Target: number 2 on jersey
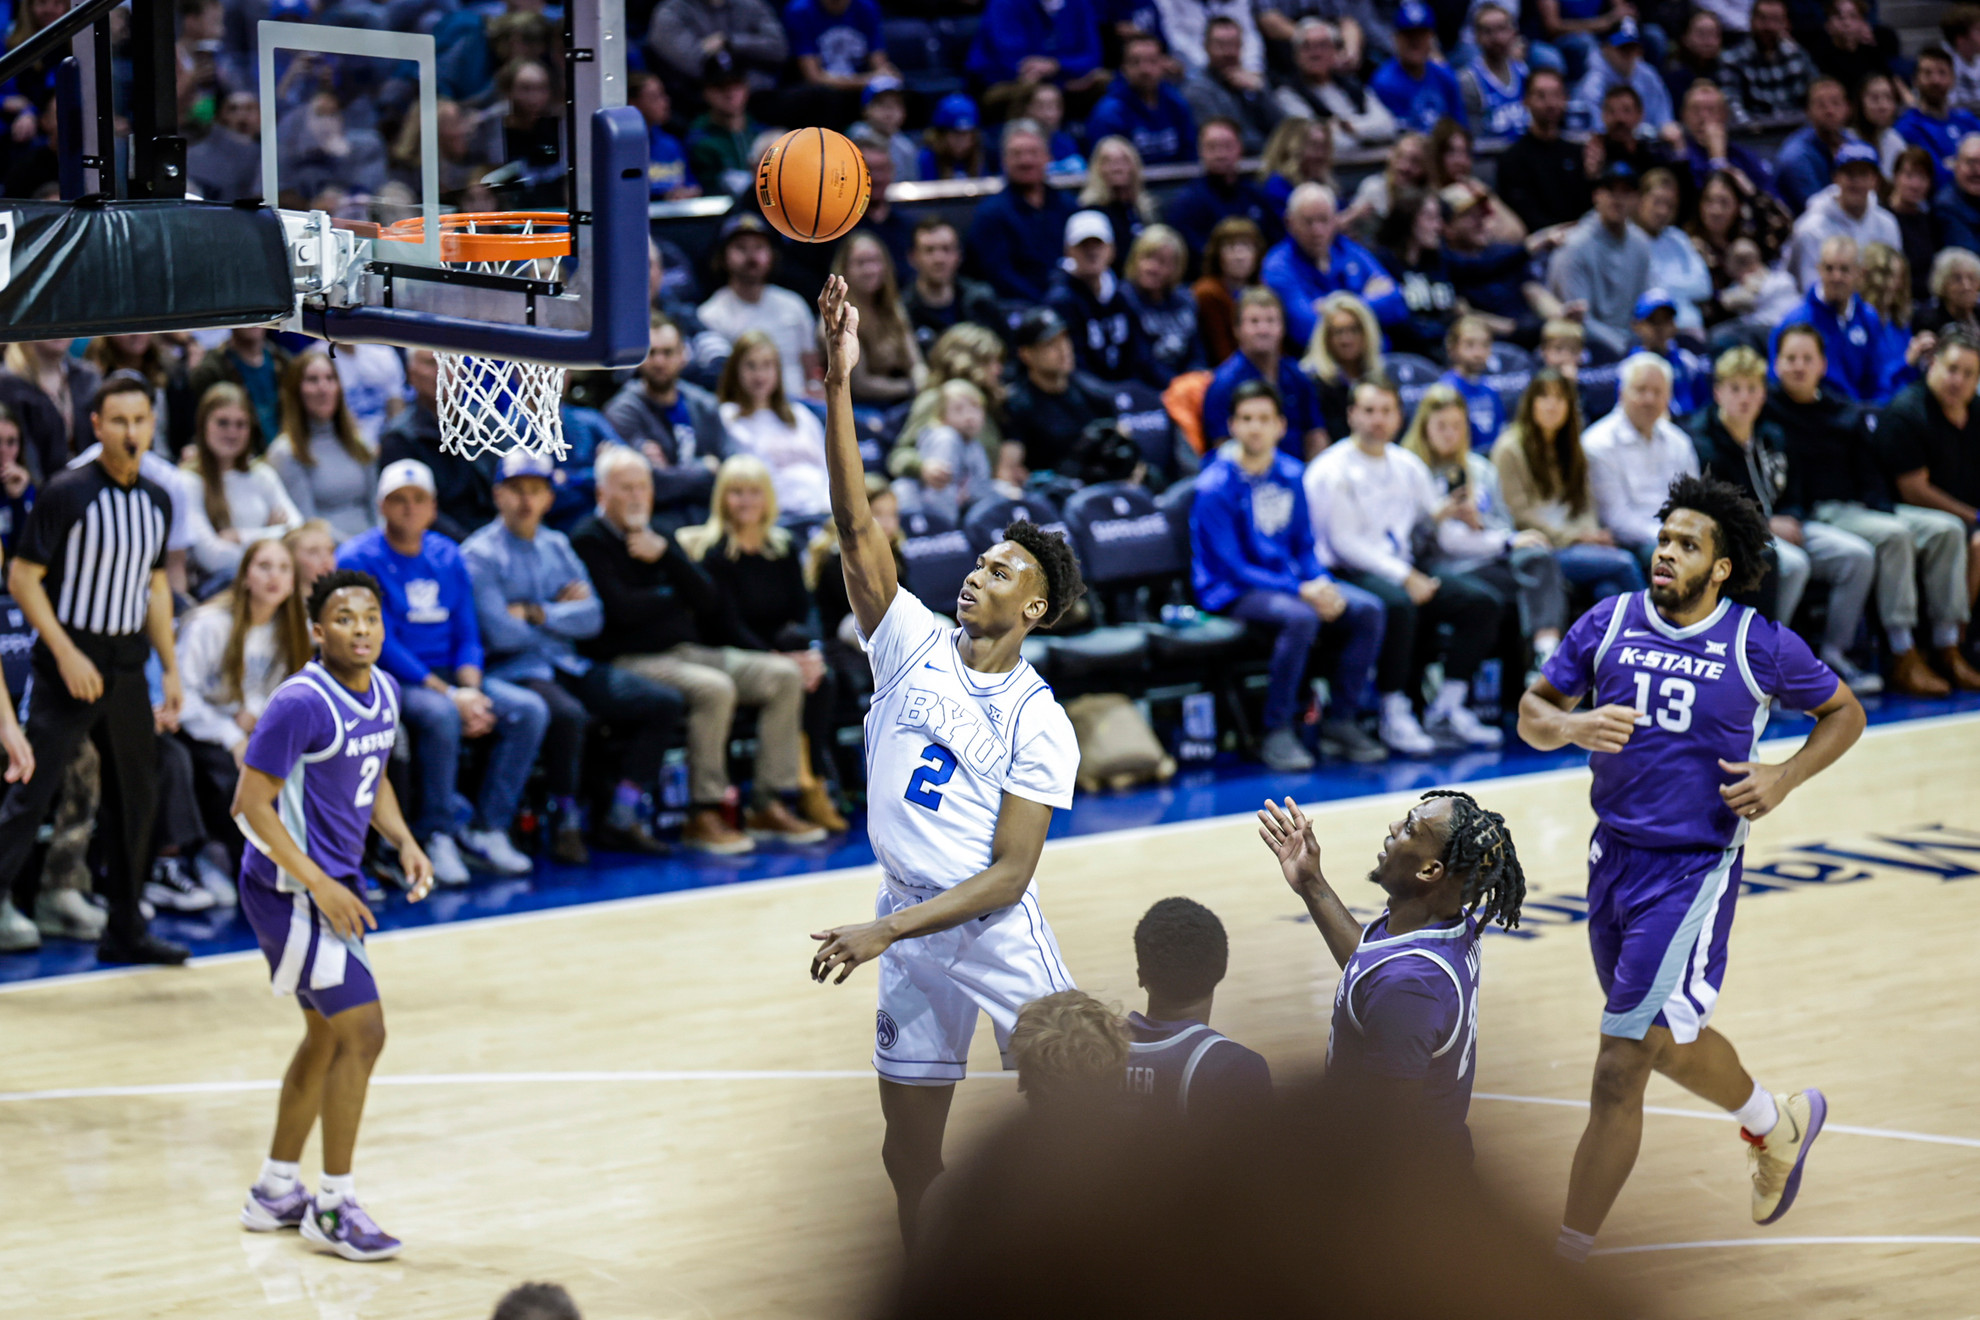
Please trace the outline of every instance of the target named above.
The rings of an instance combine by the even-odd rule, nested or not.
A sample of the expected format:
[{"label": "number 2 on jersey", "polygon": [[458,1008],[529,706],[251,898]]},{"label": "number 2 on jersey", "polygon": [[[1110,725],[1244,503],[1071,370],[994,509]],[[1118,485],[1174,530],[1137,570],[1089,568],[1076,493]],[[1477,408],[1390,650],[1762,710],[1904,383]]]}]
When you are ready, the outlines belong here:
[{"label": "number 2 on jersey", "polygon": [[375,785],[383,763],[378,755],[365,757],[360,767],[360,780],[354,794],[353,805],[359,807],[371,806],[375,799]]},{"label": "number 2 on jersey", "polygon": [[905,795],[905,800],[938,812],[942,804],[942,794],[936,790],[950,780],[956,767],[956,758],[950,750],[937,743],[929,743],[919,755],[924,763],[915,770],[910,778]]},{"label": "number 2 on jersey", "polygon": [[[1676,677],[1664,679],[1658,693],[1668,703],[1654,714],[1656,723],[1668,731],[1680,733],[1688,730],[1691,724],[1691,709],[1696,696],[1696,686],[1688,680]],[[1652,677],[1648,672],[1635,672],[1637,725],[1648,726],[1651,721],[1650,705]]]}]

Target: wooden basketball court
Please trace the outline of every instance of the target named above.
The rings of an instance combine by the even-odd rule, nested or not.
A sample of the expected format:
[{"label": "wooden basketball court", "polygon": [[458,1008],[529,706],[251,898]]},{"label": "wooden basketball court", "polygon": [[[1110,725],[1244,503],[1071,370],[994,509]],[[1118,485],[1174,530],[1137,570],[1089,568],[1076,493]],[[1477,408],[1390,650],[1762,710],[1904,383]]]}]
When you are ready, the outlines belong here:
[{"label": "wooden basketball court", "polygon": [[[477,1317],[523,1278],[564,1282],[591,1319],[858,1315],[896,1255],[870,1053],[875,981],[870,968],[839,989],[809,983],[807,932],[870,913],[876,877],[871,869],[418,930],[374,942],[392,1036],[373,1090],[357,1164],[362,1199],[409,1246],[400,1260],[363,1266],[312,1253],[297,1237],[245,1234],[234,1216],[265,1151],[279,1073],[300,1031],[294,1004],[271,997],[259,956],[223,958],[191,968],[28,984],[0,995],[0,1270],[9,1315],[73,1317]],[[1681,1317],[1971,1316],[1980,1275],[1980,1029],[1980,799],[1980,716],[1883,726],[1755,831],[1739,918],[1718,1018],[1758,1077],[1776,1091],[1819,1084],[1832,1100],[1831,1122],[1794,1213],[1769,1231],[1749,1222],[1742,1146],[1731,1123],[1661,1079],[1653,1084],[1643,1155],[1591,1265]],[[1487,942],[1474,1130],[1483,1165],[1551,1237],[1582,1115],[1600,1005],[1578,913],[1589,815],[1584,771],[1481,782],[1474,793],[1509,817],[1529,875],[1528,936]],[[1083,987],[1136,1008],[1130,930],[1152,900],[1183,893],[1212,905],[1231,931],[1232,963],[1215,1022],[1291,1075],[1321,1060],[1336,970],[1243,817],[1069,840],[1049,847],[1040,872],[1044,905]],[[1405,796],[1318,806],[1330,879],[1362,905],[1376,894],[1361,878]],[[963,1141],[1019,1102],[983,1030],[950,1136]]]}]

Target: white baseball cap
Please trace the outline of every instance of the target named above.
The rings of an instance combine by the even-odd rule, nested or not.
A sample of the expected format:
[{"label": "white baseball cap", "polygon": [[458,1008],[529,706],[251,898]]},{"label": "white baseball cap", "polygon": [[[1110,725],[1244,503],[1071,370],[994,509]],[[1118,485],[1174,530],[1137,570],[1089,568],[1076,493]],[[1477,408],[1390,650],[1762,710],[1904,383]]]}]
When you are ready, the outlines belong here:
[{"label": "white baseball cap", "polygon": [[1083,210],[1072,215],[1067,222],[1064,234],[1064,246],[1070,248],[1089,239],[1098,239],[1113,245],[1114,233],[1110,218],[1103,213],[1093,210]]},{"label": "white baseball cap", "polygon": [[381,472],[378,488],[378,498],[381,502],[396,491],[406,487],[416,487],[432,495],[437,493],[434,476],[430,468],[421,461],[410,459],[402,459],[389,464]]}]

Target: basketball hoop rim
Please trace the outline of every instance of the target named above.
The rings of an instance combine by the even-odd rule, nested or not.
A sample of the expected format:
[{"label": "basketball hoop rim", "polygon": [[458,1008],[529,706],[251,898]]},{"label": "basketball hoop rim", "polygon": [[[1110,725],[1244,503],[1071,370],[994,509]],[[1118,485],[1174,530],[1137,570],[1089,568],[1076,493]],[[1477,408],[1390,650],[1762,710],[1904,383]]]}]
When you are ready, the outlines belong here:
[{"label": "basketball hoop rim", "polygon": [[[446,213],[439,217],[441,261],[448,264],[526,261],[567,257],[571,254],[570,215],[566,212],[537,211]],[[426,237],[424,216],[413,216],[381,227],[376,236],[381,240],[414,244],[424,243]],[[540,232],[538,226],[559,226],[555,232]]]}]

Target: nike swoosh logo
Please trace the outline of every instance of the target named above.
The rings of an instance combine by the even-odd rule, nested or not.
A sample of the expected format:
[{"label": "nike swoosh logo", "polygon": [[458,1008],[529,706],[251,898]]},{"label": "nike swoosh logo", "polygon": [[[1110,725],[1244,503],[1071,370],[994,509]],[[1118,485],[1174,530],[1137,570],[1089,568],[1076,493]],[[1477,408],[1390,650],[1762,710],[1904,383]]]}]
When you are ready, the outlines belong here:
[{"label": "nike swoosh logo", "polygon": [[1623,634],[1624,638],[1645,637],[1652,635],[1644,630],[1626,629]]},{"label": "nike swoosh logo", "polygon": [[923,668],[931,670],[937,670],[939,673],[939,668],[930,662],[925,662]]},{"label": "nike swoosh logo", "polygon": [[344,727],[346,732],[353,730],[359,725],[360,721],[356,719],[353,719],[345,722]]}]

